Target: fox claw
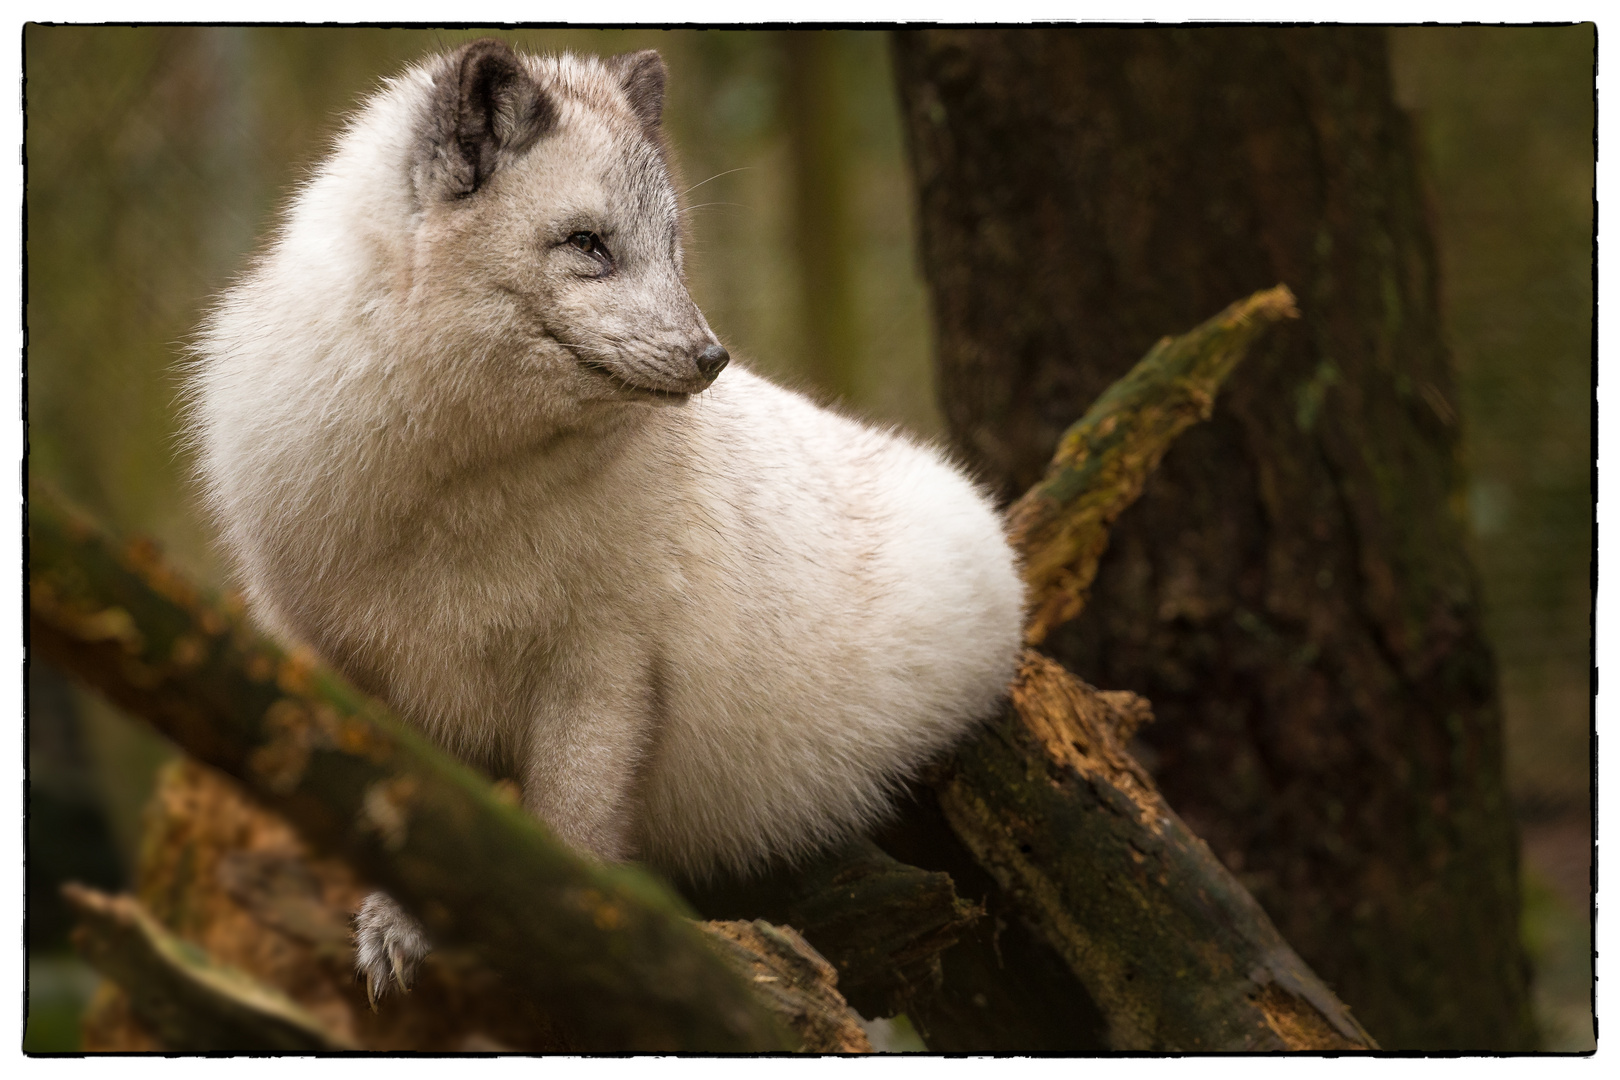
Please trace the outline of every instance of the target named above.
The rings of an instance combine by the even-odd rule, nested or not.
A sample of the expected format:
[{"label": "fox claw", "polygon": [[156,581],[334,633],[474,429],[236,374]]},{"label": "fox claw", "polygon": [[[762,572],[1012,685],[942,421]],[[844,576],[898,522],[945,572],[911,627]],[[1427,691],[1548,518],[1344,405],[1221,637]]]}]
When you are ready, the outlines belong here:
[{"label": "fox claw", "polygon": [[407,993],[410,989],[409,979],[405,970],[406,960],[402,950],[397,947],[390,947],[389,952],[393,976],[401,991]]},{"label": "fox claw", "polygon": [[390,983],[396,984],[401,992],[409,992],[419,963],[431,951],[431,946],[419,923],[384,893],[374,893],[367,897],[355,920],[356,967],[358,975],[365,981],[368,1001],[373,1011],[377,1011],[379,1001],[388,991]]}]

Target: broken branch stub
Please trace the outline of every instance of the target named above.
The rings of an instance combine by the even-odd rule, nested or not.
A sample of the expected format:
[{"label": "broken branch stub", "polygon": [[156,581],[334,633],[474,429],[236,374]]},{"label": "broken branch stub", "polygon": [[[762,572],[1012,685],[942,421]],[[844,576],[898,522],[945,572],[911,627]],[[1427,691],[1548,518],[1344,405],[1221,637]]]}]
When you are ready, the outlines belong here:
[{"label": "broken branch stub", "polygon": [[1233,304],[1188,333],[1159,341],[1132,370],[1111,386],[1063,436],[1045,476],[1007,510],[1009,535],[1022,557],[1030,607],[1025,642],[1034,646],[1082,610],[1114,521],[1140,494],[1145,482],[1181,431],[1211,414],[1218,388],[1265,329],[1278,321],[1299,317],[1294,298],[1287,286],[1280,285]]}]

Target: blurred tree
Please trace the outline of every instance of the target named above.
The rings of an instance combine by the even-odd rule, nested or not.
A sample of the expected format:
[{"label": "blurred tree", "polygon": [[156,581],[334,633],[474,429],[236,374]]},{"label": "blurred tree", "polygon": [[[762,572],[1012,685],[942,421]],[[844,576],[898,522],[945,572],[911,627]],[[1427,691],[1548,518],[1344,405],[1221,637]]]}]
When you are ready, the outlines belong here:
[{"label": "blurred tree", "polygon": [[938,330],[941,401],[956,446],[1008,496],[1036,480],[1062,428],[1166,328],[1191,326],[1234,297],[1281,280],[1293,286],[1306,319],[1273,339],[1234,379],[1211,423],[1188,434],[1117,526],[1089,608],[1048,645],[1083,678],[1147,695],[1161,719],[1145,733],[1145,751],[1169,800],[1255,893],[1289,939],[1390,1049],[1525,1049],[1534,1043],[1518,917],[1516,838],[1504,790],[1494,667],[1480,629],[1475,580],[1464,549],[1455,392],[1438,320],[1435,261],[1406,119],[1394,105],[1382,30],[923,31],[895,36],[899,81],[921,197],[921,244]]},{"label": "blurred tree", "polygon": [[848,160],[850,153],[838,40],[828,31],[787,31],[780,36],[787,76],[784,106],[793,155],[794,237],[800,265],[800,300],[808,350],[819,383],[835,395],[848,398],[856,385],[859,352],[852,299]]},{"label": "blurred tree", "polygon": [[1406,28],[1392,34],[1397,96],[1419,112],[1437,214],[1446,328],[1457,357],[1471,479],[1470,513],[1487,588],[1486,613],[1501,664],[1511,780],[1516,798],[1531,815],[1588,814],[1591,628],[1593,236],[1595,26]]},{"label": "blurred tree", "polygon": [[1499,661],[1509,786],[1521,826],[1526,877],[1525,935],[1536,969],[1538,1015],[1547,1049],[1581,1050],[1595,1047],[1591,943],[1592,857],[1593,344],[1594,334],[1595,27],[1407,27],[1390,31],[1397,101],[1416,112],[1436,208],[1445,327],[1456,354],[1470,479],[1470,516],[1484,588],[1486,624]]}]

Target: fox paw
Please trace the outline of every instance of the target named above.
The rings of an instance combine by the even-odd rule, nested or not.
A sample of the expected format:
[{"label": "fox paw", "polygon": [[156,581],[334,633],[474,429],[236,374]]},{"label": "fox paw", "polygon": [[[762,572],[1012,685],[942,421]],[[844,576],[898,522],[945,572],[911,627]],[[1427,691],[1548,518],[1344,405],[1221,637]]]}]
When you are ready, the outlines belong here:
[{"label": "fox paw", "polygon": [[358,976],[365,980],[369,1002],[374,1012],[378,1001],[387,991],[390,981],[396,983],[401,991],[409,990],[421,961],[432,949],[421,925],[385,893],[375,892],[367,896],[355,918],[356,967]]}]

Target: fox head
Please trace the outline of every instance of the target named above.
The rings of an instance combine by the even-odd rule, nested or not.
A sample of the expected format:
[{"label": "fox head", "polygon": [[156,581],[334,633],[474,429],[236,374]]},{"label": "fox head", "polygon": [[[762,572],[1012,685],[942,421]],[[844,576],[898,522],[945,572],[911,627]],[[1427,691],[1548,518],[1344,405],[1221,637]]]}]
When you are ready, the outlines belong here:
[{"label": "fox head", "polygon": [[666,68],[651,50],[610,58],[519,55],[499,41],[481,39],[407,69],[367,100],[287,207],[282,226],[246,274],[220,297],[199,331],[186,386],[192,405],[189,432],[216,500],[239,488],[252,497],[287,502],[359,476],[376,486],[385,474],[447,474],[528,453],[565,435],[638,422],[707,388],[730,360],[685,287],[677,200],[660,125]]},{"label": "fox head", "polygon": [[428,326],[448,325],[474,337],[494,336],[489,346],[558,376],[584,398],[678,399],[708,387],[729,359],[685,287],[678,207],[660,126],[666,71],[658,52],[646,51],[613,57],[521,57],[500,41],[485,39],[468,44],[430,65],[431,89],[417,100],[409,161],[409,191],[413,213],[409,304]]}]

